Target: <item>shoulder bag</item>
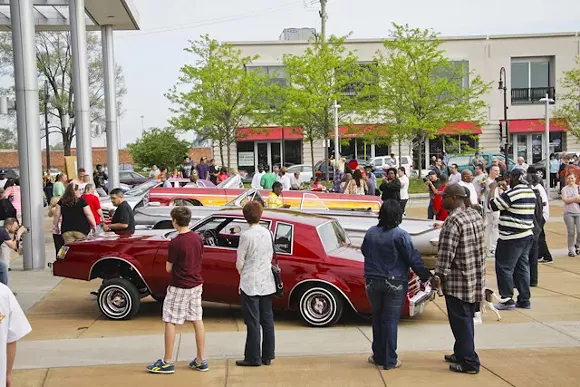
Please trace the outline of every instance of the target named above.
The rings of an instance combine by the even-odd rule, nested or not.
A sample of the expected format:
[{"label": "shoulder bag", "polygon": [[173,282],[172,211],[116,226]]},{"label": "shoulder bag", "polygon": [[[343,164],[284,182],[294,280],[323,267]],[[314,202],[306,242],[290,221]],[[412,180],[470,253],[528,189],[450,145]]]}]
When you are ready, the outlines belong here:
[{"label": "shoulder bag", "polygon": [[274,293],[274,297],[279,298],[284,298],[284,287],[281,274],[281,270],[279,266],[274,240],[274,237],[272,233],[273,262],[271,266],[272,273],[274,277],[276,289],[276,292]]}]

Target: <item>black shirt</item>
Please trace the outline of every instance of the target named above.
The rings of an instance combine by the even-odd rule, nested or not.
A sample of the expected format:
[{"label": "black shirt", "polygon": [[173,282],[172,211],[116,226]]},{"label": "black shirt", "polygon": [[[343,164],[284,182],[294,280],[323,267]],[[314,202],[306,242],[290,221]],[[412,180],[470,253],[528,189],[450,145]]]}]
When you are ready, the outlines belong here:
[{"label": "black shirt", "polygon": [[135,224],[133,211],[130,206],[126,201],[123,201],[116,209],[113,216],[111,224],[126,224],[129,226],[125,229],[121,230],[113,230],[118,233],[129,232],[135,232]]},{"label": "black shirt", "polygon": [[209,179],[212,183],[216,185],[218,184],[217,179],[217,177],[218,171],[216,167],[212,165],[210,165],[209,170]]},{"label": "black shirt", "polygon": [[86,235],[88,235],[90,231],[90,226],[83,209],[88,206],[87,202],[83,198],[79,198],[73,205],[67,205],[63,204],[61,199],[58,203],[61,209],[62,221],[61,232],[74,231],[80,232]]},{"label": "black shirt", "polygon": [[95,185],[96,188],[104,188],[105,184],[105,181],[108,180],[108,177],[104,171],[98,171],[94,173],[93,178]]}]

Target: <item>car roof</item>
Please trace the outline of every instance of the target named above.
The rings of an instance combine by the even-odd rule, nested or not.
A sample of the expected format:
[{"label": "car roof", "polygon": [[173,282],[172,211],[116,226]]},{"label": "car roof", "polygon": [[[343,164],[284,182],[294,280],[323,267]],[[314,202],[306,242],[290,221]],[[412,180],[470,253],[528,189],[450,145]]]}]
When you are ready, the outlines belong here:
[{"label": "car roof", "polygon": [[[324,216],[305,213],[289,210],[281,209],[264,209],[262,217],[269,220],[294,224],[300,223],[315,227],[319,226],[333,220],[332,218]],[[225,209],[215,212],[214,215],[218,214],[226,216],[243,217],[243,213],[241,209]]]}]

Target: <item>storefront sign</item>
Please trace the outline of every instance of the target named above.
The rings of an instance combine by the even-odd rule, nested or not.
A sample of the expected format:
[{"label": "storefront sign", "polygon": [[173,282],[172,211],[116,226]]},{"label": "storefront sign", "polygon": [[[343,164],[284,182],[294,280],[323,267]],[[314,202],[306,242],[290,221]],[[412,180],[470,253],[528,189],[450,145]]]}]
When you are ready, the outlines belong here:
[{"label": "storefront sign", "polygon": [[246,166],[254,166],[254,152],[239,152],[238,155],[238,165],[239,167]]}]

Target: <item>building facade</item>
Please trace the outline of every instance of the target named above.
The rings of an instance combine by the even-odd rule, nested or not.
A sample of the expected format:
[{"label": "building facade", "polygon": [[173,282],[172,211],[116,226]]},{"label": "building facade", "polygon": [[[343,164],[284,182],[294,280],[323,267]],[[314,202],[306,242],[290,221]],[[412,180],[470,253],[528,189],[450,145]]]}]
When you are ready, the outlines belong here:
[{"label": "building facade", "polygon": [[[468,69],[492,84],[492,88],[483,98],[488,106],[482,127],[469,126],[469,123],[455,123],[468,129],[470,136],[462,139],[472,147],[488,152],[497,152],[501,146],[500,129],[504,119],[504,102],[503,91],[497,89],[501,67],[506,68],[509,136],[514,159],[521,155],[530,164],[544,159],[544,129],[545,105],[539,101],[547,92],[555,101],[556,109],[562,102],[557,97],[564,92],[558,88],[564,72],[576,67],[576,58],[580,53],[580,37],[578,33],[554,33],[552,34],[444,37],[442,47],[450,60],[464,63]],[[302,141],[302,136],[298,128],[267,127],[256,131],[243,129],[236,144],[231,147],[232,154],[238,154],[235,166],[250,172],[259,164],[280,165],[284,151],[284,163],[301,163],[310,164],[312,160],[310,145]],[[260,56],[251,66],[261,67],[263,71],[278,75],[277,83],[287,84],[282,58],[284,54],[301,55],[308,43],[304,41],[231,42],[245,56]],[[389,147],[367,143],[341,126],[341,154],[355,158],[367,159],[392,152]],[[580,150],[579,140],[566,130],[565,126],[554,120],[550,126],[550,151]],[[347,49],[355,53],[361,63],[371,62],[377,51],[384,50],[383,39],[352,39],[345,42]],[[443,128],[438,136],[426,145],[426,160],[432,155],[441,154],[445,148],[446,138],[453,137],[459,141],[457,132]],[[314,162],[322,160],[325,153],[324,140],[315,144]],[[410,154],[410,144],[402,144],[402,154]],[[399,144],[393,144],[393,152],[398,153]],[[214,154],[219,160],[219,149],[214,149]]]}]

